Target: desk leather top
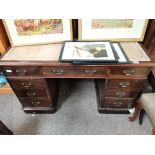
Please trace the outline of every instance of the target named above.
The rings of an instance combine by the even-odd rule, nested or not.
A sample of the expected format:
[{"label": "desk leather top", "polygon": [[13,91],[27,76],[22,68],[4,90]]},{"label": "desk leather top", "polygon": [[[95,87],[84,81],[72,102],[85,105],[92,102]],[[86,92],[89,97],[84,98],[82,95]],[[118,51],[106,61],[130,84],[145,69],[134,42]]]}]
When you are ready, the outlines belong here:
[{"label": "desk leather top", "polygon": [[[59,56],[61,51],[62,44],[48,44],[44,45],[39,45],[27,46],[13,47],[3,56],[1,60],[6,61],[15,61],[13,60],[20,61],[58,61]],[[143,61],[150,61],[150,59],[146,54],[139,44],[136,42],[122,42],[120,43],[125,52],[130,60],[131,61],[136,61],[134,62]]]}]

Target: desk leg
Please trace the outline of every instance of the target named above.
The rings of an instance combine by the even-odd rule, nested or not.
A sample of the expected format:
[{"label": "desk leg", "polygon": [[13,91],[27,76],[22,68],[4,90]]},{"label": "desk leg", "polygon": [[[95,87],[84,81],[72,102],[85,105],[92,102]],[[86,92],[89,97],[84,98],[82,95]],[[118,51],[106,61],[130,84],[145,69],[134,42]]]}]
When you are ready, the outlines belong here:
[{"label": "desk leg", "polygon": [[135,121],[135,120],[137,117],[139,113],[142,108],[141,103],[138,99],[135,104],[135,112],[134,110],[133,116],[132,116],[127,119],[131,122]]},{"label": "desk leg", "polygon": [[3,135],[13,135],[13,132],[6,127],[3,123],[4,122],[0,121],[0,134]]},{"label": "desk leg", "polygon": [[155,128],[152,129],[152,134],[155,135]]}]

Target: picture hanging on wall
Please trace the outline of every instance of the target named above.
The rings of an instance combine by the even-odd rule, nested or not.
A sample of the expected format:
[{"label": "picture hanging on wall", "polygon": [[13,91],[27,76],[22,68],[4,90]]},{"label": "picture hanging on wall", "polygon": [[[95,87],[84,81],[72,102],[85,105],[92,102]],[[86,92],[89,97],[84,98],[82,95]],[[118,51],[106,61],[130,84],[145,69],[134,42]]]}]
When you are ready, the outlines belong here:
[{"label": "picture hanging on wall", "polygon": [[7,20],[3,20],[4,25],[8,34],[8,36],[12,45],[12,46],[29,45],[39,44],[52,43],[62,42],[65,40],[72,40],[72,23],[70,19],[5,19]]},{"label": "picture hanging on wall", "polygon": [[78,32],[79,40],[102,40],[121,41],[141,41],[143,40],[147,25],[148,24],[148,20],[144,19],[82,19],[78,20]]}]

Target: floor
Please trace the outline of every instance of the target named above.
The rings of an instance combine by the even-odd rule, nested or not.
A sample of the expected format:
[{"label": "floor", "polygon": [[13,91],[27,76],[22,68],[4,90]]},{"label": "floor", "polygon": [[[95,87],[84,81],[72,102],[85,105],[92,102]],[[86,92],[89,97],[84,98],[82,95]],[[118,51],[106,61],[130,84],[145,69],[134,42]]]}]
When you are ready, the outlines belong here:
[{"label": "floor", "polygon": [[55,135],[115,135],[147,135],[151,134],[151,130],[152,126],[147,116],[144,117],[144,121],[142,126],[139,125],[137,119],[135,122],[129,123],[128,118],[129,114],[99,114],[97,110],[97,105],[95,89],[94,80],[64,80],[61,87],[59,100],[58,102],[62,107],[54,114],[36,114],[34,117],[30,114],[26,114],[22,111],[21,106],[18,100],[14,94],[8,95],[0,95],[0,118],[15,134],[20,135],[48,135],[46,134]]}]

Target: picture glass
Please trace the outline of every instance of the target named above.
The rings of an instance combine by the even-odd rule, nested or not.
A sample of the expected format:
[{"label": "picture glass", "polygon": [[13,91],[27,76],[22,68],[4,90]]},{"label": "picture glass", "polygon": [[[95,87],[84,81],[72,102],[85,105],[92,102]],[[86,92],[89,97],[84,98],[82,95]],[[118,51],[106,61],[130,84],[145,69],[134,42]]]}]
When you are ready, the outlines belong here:
[{"label": "picture glass", "polygon": [[19,37],[20,36],[30,36],[37,35],[50,34],[54,34],[61,33],[59,34],[63,33],[63,24],[61,19],[16,19],[18,20],[14,20],[14,23]]},{"label": "picture glass", "polygon": [[91,25],[92,29],[96,29],[111,28],[132,28],[133,26],[133,19],[94,19],[91,21]]},{"label": "picture glass", "polygon": [[62,58],[60,59],[65,60],[72,60],[95,61],[103,61],[101,60],[108,61],[115,60],[115,57],[110,43],[108,42],[66,42],[63,49]]}]

